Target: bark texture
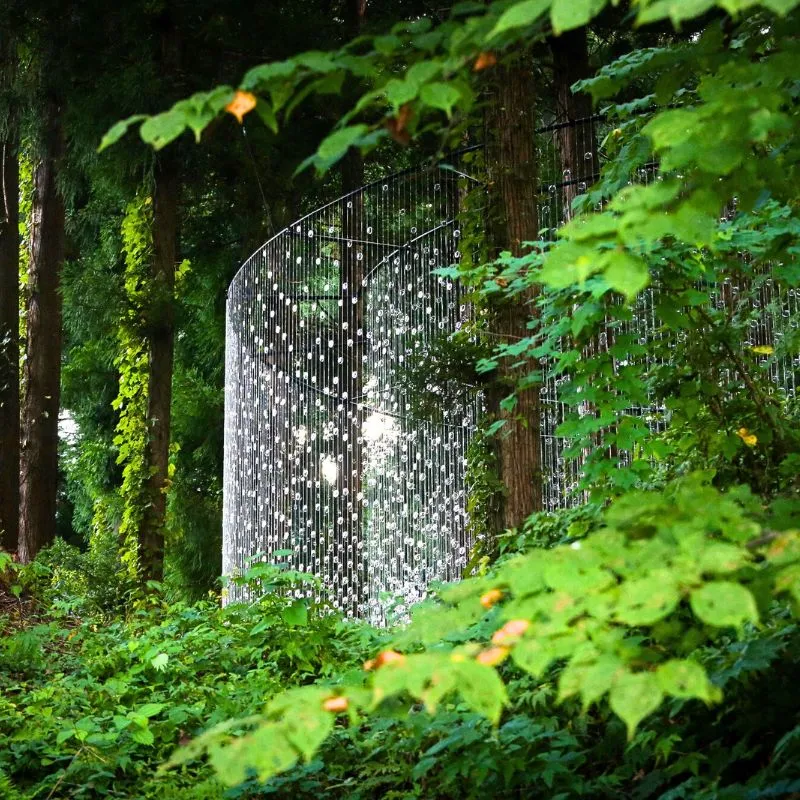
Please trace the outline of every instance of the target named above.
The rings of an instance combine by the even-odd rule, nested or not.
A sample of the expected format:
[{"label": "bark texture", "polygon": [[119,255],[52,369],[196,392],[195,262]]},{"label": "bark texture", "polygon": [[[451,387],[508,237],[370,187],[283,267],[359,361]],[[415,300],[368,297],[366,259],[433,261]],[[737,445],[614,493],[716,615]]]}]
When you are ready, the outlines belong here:
[{"label": "bark texture", "polygon": [[[517,257],[524,252],[523,242],[536,240],[538,233],[537,174],[535,139],[536,90],[533,77],[526,63],[521,61],[515,64],[498,66],[486,115],[487,168],[489,181],[490,207],[489,235],[496,251],[509,250]],[[519,392],[516,409],[510,413],[500,411],[499,400],[511,391],[516,377],[506,364],[500,368],[500,385],[493,398],[494,411],[508,420],[498,443],[500,477],[506,490],[503,506],[502,525],[507,528],[520,526],[530,514],[542,509],[541,408],[539,388],[535,386]],[[527,335],[527,322],[533,311],[534,292],[530,291],[511,299],[499,300],[494,309],[493,331],[504,341],[512,341]]]},{"label": "bark texture", "polygon": [[150,426],[147,459],[151,472],[148,484],[148,504],[145,511],[139,536],[139,561],[142,580],[163,580],[163,570],[170,443],[175,314],[174,308],[175,269],[177,258],[179,183],[176,164],[168,157],[157,165],[153,198],[153,232],[152,303],[148,317],[148,335],[149,361],[147,418]]},{"label": "bark texture", "polygon": [[[19,190],[18,133],[13,102],[9,102],[4,124],[5,132],[0,142],[0,547],[14,553],[18,548],[19,516],[20,419],[19,344]],[[14,78],[14,65],[10,43],[6,37],[0,44],[0,91],[8,97]]]},{"label": "bark texture", "polygon": [[26,356],[24,368],[24,394],[21,428],[19,561],[28,563],[54,538],[58,476],[58,426],[60,387],[62,305],[59,287],[65,249],[65,204],[57,186],[57,172],[63,149],[60,106],[56,99],[50,98],[45,107],[46,118],[41,157],[35,169],[31,227],[31,243],[28,283]]}]

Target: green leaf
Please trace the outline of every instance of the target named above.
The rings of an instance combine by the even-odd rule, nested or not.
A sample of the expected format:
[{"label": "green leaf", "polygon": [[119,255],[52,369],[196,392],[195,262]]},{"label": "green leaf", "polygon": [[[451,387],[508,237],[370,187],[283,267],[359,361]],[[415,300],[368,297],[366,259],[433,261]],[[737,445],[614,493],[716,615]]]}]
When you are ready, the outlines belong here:
[{"label": "green leaf", "polygon": [[419,87],[416,83],[403,80],[393,79],[387,82],[385,89],[387,99],[391,104],[396,112],[401,106],[416,98],[419,91]]},{"label": "green leaf", "polygon": [[655,676],[651,673],[646,672],[636,673],[626,672],[616,680],[612,687],[609,700],[611,708],[626,723],[629,739],[633,737],[636,729],[642,720],[657,709],[663,700],[663,695]]},{"label": "green leaf", "polygon": [[512,654],[514,662],[522,669],[537,678],[541,677],[555,658],[555,654],[549,646],[549,642],[544,639],[524,639],[513,647]]},{"label": "green leaf", "polygon": [[136,728],[131,734],[131,738],[139,744],[148,745],[153,745],[155,740],[153,732],[148,728]]},{"label": "green leaf", "polygon": [[334,725],[335,715],[322,709],[322,705],[326,697],[330,696],[330,689],[313,687],[299,688],[283,693],[270,704],[268,711],[270,715],[280,715],[285,737],[300,753],[307,762],[311,759],[333,729]]},{"label": "green leaf", "polygon": [[245,90],[252,90],[266,87],[270,83],[279,79],[284,79],[292,75],[297,69],[297,63],[291,61],[276,62],[260,65],[249,70],[245,75],[241,83],[241,88]]},{"label": "green leaf", "polygon": [[529,25],[538,20],[550,5],[552,0],[525,0],[510,6],[500,17],[487,39],[492,39],[504,31]]},{"label": "green leaf", "polygon": [[185,112],[175,107],[160,114],[147,118],[140,128],[140,136],[145,143],[151,145],[157,150],[161,149],[182,134],[188,124]]},{"label": "green leaf", "polygon": [[594,0],[553,0],[551,10],[551,22],[555,35],[579,27],[589,22],[592,17],[595,4]]},{"label": "green leaf", "polygon": [[696,662],[688,660],[673,659],[659,666],[656,672],[656,678],[662,691],[675,697],[684,698],[695,698],[710,702],[716,698],[719,690],[711,684],[704,668]]},{"label": "green leaf", "polygon": [[469,660],[454,663],[454,670],[457,674],[457,687],[463,699],[472,710],[482,715],[494,724],[498,724],[502,710],[508,699],[505,686],[494,668]]},{"label": "green leaf", "polygon": [[706,623],[716,627],[739,627],[746,622],[757,623],[759,618],[757,607],[753,596],[749,590],[739,584],[727,581],[719,581],[709,583],[691,593],[691,607],[696,616]]},{"label": "green leaf", "polygon": [[420,93],[420,99],[427,105],[433,108],[441,109],[449,116],[451,116],[453,107],[457,104],[461,96],[459,91],[453,87],[445,83],[439,82],[435,82],[423,86]]},{"label": "green leaf", "polygon": [[697,564],[701,573],[722,573],[735,571],[745,564],[750,558],[746,550],[735,545],[719,542],[711,542],[703,546],[699,553]]},{"label": "green leaf", "polygon": [[287,625],[301,627],[308,625],[308,610],[306,602],[302,599],[298,599],[288,607],[282,610],[281,614],[284,621]]},{"label": "green leaf", "polygon": [[250,734],[236,739],[226,746],[219,743],[209,746],[208,751],[210,764],[217,772],[220,779],[229,786],[240,784],[247,778],[249,769],[255,770],[260,781],[264,782],[274,775],[291,767],[297,760],[297,752],[285,736],[284,726],[280,723],[267,722]]},{"label": "green leaf", "polygon": [[665,617],[675,609],[681,599],[678,591],[667,575],[658,574],[637,580],[628,580],[621,585],[615,612],[616,619],[630,626],[652,625]]},{"label": "green leaf", "polygon": [[617,656],[610,654],[600,656],[594,663],[570,662],[562,672],[559,681],[559,701],[567,698],[576,694],[580,694],[584,712],[601,698],[612,686],[616,677],[624,671],[624,664]]},{"label": "green leaf", "polygon": [[161,712],[162,709],[165,708],[165,704],[159,703],[148,703],[136,709],[134,713],[149,718],[154,716]]},{"label": "green leaf", "polygon": [[66,741],[73,737],[75,730],[71,728],[70,729],[62,730],[57,734],[56,738],[56,742],[58,745],[62,744]]},{"label": "green leaf", "polygon": [[148,118],[146,114],[135,114],[128,118],[114,124],[104,135],[98,148],[98,152],[101,152],[122,138],[132,125]]},{"label": "green leaf", "polygon": [[322,160],[334,162],[343,156],[351,146],[355,144],[368,130],[367,126],[363,124],[357,124],[340,129],[333,132],[324,139],[317,150],[317,154]]},{"label": "green leaf", "polygon": [[268,129],[277,135],[279,128],[277,118],[270,104],[266,101],[257,103],[255,110]]},{"label": "green leaf", "polygon": [[646,263],[641,259],[622,251],[615,251],[607,255],[604,277],[612,289],[624,295],[628,301],[633,300],[640,291],[646,287],[650,279],[649,271]]}]

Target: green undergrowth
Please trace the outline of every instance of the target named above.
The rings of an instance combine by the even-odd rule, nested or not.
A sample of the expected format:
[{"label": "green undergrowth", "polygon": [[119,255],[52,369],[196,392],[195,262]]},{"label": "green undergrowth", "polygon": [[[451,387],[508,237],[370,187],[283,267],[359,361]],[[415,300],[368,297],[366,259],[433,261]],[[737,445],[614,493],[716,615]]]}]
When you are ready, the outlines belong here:
[{"label": "green undergrowth", "polygon": [[[701,798],[789,797],[800,790],[800,708],[800,637],[793,614],[797,600],[797,538],[787,524],[745,490],[718,491],[700,474],[654,492],[633,493],[604,512],[588,509],[532,518],[526,529],[502,540],[500,558],[480,576],[441,590],[415,612],[411,625],[387,632],[352,623],[293,595],[299,577],[259,563],[248,577],[271,590],[258,602],[220,607],[215,597],[193,604],[169,603],[155,596],[132,601],[125,617],[92,609],[65,595],[63,572],[55,589],[44,567],[17,574],[15,591],[44,597],[27,616],[6,616],[0,650],[0,796],[9,800],[56,798],[390,798]],[[374,671],[365,671],[363,663],[392,647],[404,655]],[[327,698],[347,698],[346,714],[322,710]],[[519,637],[507,637],[509,619],[533,623]],[[485,664],[477,656],[498,641],[505,650]],[[581,610],[559,618],[569,594]]]}]

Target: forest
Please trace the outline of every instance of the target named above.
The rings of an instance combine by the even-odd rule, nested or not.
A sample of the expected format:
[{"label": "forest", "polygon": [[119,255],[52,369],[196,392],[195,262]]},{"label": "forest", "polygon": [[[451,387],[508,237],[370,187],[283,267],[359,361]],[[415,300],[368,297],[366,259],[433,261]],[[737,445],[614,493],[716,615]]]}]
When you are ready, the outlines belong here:
[{"label": "forest", "polygon": [[1,800],[471,799],[746,800],[800,797],[800,4],[797,0],[261,0],[3,0],[0,9],[0,792]]}]

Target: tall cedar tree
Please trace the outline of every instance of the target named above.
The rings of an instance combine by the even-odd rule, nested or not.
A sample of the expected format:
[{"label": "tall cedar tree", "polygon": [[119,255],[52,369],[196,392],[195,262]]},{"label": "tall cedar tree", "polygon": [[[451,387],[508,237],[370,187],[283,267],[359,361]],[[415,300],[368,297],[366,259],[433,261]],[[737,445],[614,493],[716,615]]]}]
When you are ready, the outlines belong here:
[{"label": "tall cedar tree", "polygon": [[24,395],[21,427],[19,560],[24,563],[31,561],[42,547],[51,542],[55,535],[56,502],[58,479],[58,423],[60,394],[61,330],[62,311],[59,284],[65,249],[65,205],[57,184],[57,174],[63,154],[62,109],[58,98],[50,95],[43,105],[44,122],[40,156],[34,175],[28,291],[26,356],[24,368]]},{"label": "tall cedar tree", "polygon": [[[529,58],[524,53],[517,60],[500,65],[495,70],[485,117],[485,138],[490,207],[489,236],[493,251],[509,250],[515,257],[524,254],[523,242],[536,240],[538,233],[536,139],[536,107],[537,95]],[[539,386],[533,386],[517,393],[517,404],[513,411],[500,411],[499,402],[503,387],[509,391],[516,377],[505,363],[500,369],[499,379],[501,391],[495,393],[494,411],[507,420],[498,443],[499,474],[506,490],[502,511],[502,526],[507,528],[520,526],[531,513],[542,509],[541,408]],[[527,324],[535,298],[534,289],[510,299],[499,301],[493,310],[493,330],[504,340],[513,340],[527,336]]]},{"label": "tall cedar tree", "polygon": [[0,123],[2,133],[0,159],[0,545],[10,552],[17,551],[19,526],[19,440],[20,434],[19,413],[19,228],[19,134],[17,114],[18,107],[12,96],[16,70],[16,48],[14,39],[3,30],[0,40],[0,88],[5,114]]},{"label": "tall cedar tree", "polygon": [[[148,323],[149,368],[147,416],[150,428],[147,456],[150,473],[148,484],[148,500],[139,534],[139,565],[142,580],[162,581],[163,575],[167,498],[166,494],[169,478],[169,450],[171,434],[171,410],[174,363],[175,315],[174,299],[175,269],[178,252],[179,199],[180,183],[177,155],[173,152],[159,156],[156,166],[153,200],[153,224],[152,301]],[[161,52],[161,64],[165,75],[177,77],[180,60],[180,39],[173,19],[166,13],[157,19]]]}]

